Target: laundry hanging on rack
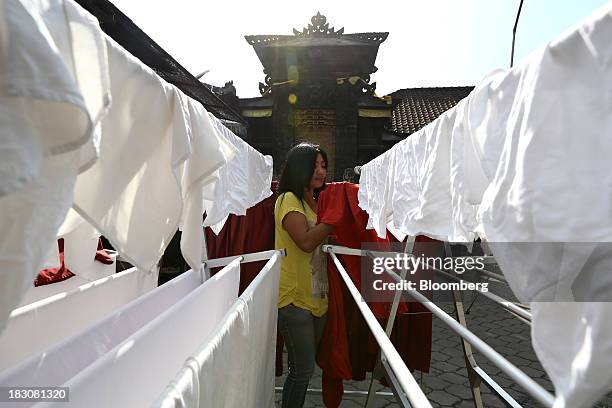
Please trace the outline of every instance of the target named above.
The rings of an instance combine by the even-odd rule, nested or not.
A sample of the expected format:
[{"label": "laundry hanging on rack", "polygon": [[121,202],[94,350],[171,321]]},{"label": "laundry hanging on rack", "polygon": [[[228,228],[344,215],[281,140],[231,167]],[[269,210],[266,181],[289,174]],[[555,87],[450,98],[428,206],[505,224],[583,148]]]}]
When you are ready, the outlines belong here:
[{"label": "laundry hanging on rack", "polygon": [[[225,267],[224,270],[189,293],[97,359],[61,385],[70,388],[70,402],[64,406],[107,407],[112,406],[133,407],[150,406],[167,385],[168,380],[180,370],[186,358],[197,350],[198,345],[212,334],[223,317],[238,296],[238,285],[239,261],[234,261]],[[39,407],[52,406],[63,406],[60,404],[41,403]],[[152,358],[151,354],[152,350],[163,350]],[[202,315],[201,310],[206,310],[206,316]]]},{"label": "laundry hanging on rack", "polygon": [[452,209],[449,173],[451,141],[451,129],[455,121],[455,109],[442,114],[435,122],[397,144],[391,149],[361,167],[359,198],[359,207],[369,215],[367,228],[375,230],[380,239],[386,236],[387,227],[391,226],[402,234],[411,236],[426,235],[432,238],[445,240],[452,235]]},{"label": "laundry hanging on rack", "polygon": [[528,62],[519,66],[500,81],[518,81],[515,99],[509,114],[497,171],[485,193],[479,210],[485,235],[514,293],[520,300],[533,302],[532,339],[535,351],[554,384],[556,393],[555,407],[590,407],[612,387],[612,330],[606,319],[612,311],[612,285],[609,274],[612,236],[612,196],[609,192],[612,179],[609,162],[612,152],[612,115],[610,95],[612,88],[612,43],[612,8],[608,5],[542,49],[532,54]]},{"label": "laundry hanging on rack", "polygon": [[[201,105],[183,95],[107,37],[111,86],[113,97],[113,106],[102,124],[101,157],[88,171],[79,176],[74,193],[74,207],[80,215],[97,228],[129,262],[145,271],[152,271],[179,224],[182,212],[190,209],[202,200],[198,191],[202,183],[233,155],[234,149],[214,132],[207,113]],[[197,224],[185,223],[185,228],[193,228],[201,232]],[[195,200],[191,205],[187,200]]]},{"label": "laundry hanging on rack", "polygon": [[[608,163],[612,153],[612,143],[607,135],[612,133],[611,87],[612,79],[612,8],[607,5],[508,71],[497,71],[487,76],[467,98],[426,127],[361,168],[360,204],[372,218],[370,224],[381,232],[385,225],[401,226],[400,233],[419,225],[396,221],[404,217],[391,202],[398,180],[419,179],[409,170],[427,162],[406,159],[421,156],[406,149],[432,139],[431,132],[446,132],[450,145],[450,164],[442,162],[439,168],[449,168],[448,195],[453,200],[448,209],[453,216],[446,240],[469,242],[478,236],[486,239],[516,296],[523,302],[533,302],[532,341],[537,354],[555,386],[556,394],[555,407],[589,407],[612,387],[611,356],[612,333],[603,322],[603,316],[608,316],[612,290],[607,275],[601,274],[605,264],[606,243],[612,242],[611,196],[612,174]],[[399,174],[392,165],[402,160],[409,162]],[[450,116],[455,118],[450,130],[441,127]],[[420,198],[427,192],[418,189],[414,195]],[[445,143],[437,149],[449,149]]]},{"label": "laundry hanging on rack", "polygon": [[[205,227],[205,232],[208,258],[212,259],[270,250],[274,250],[274,206],[277,195],[273,195],[266,198],[255,205],[247,209],[245,215],[230,214],[221,231],[217,234],[209,227]],[[265,265],[265,261],[259,261],[241,264],[240,285],[238,293],[242,293]],[[215,274],[220,268],[211,270],[211,274]],[[275,190],[275,184],[271,188]]]},{"label": "laundry hanging on rack", "polygon": [[[319,348],[317,362],[323,370],[323,396],[326,406],[333,407],[339,406],[343,392],[342,380],[356,379],[363,380],[366,372],[372,370],[378,351],[377,345],[332,262],[328,262],[328,276],[330,293],[327,320]],[[381,240],[374,231],[366,230],[367,214],[357,205],[358,186],[350,183],[335,183],[327,185],[325,190],[320,194],[318,205],[318,221],[335,226],[334,234],[339,245],[359,249],[364,242],[389,242],[389,239]],[[423,312],[423,308],[418,304],[401,302],[391,339],[410,369],[428,372],[430,363],[432,322],[430,314],[409,315],[413,312]],[[348,256],[340,256],[350,276],[357,288],[361,288],[361,275],[362,261],[360,257]],[[374,314],[384,324],[390,313],[390,303],[369,303]],[[410,342],[405,341],[409,336]]]},{"label": "laundry hanging on rack", "polygon": [[23,2],[16,0],[8,0],[3,3],[4,11],[0,17],[3,35],[8,36],[0,42],[0,50],[6,63],[0,75],[0,112],[4,129],[0,141],[0,195],[0,229],[3,233],[0,243],[0,273],[3,284],[0,288],[0,332],[4,326],[9,313],[17,304],[42,266],[47,252],[55,245],[55,234],[72,203],[72,192],[77,174],[87,168],[95,160],[99,133],[99,123],[110,105],[105,46],[97,21],[73,4],[61,1],[41,2]]},{"label": "laundry hanging on rack", "polygon": [[[208,258],[219,258],[229,256],[235,256],[246,253],[251,253],[275,249],[274,207],[277,195],[274,194],[247,210],[245,216],[230,215],[219,234],[215,234],[210,227],[205,228]],[[245,289],[258,274],[264,264],[262,260],[241,265],[240,292],[241,294]],[[284,341],[279,332],[277,338],[276,361],[276,376],[283,376],[283,353]],[[271,190],[275,192],[277,187],[277,182],[272,182]],[[214,268],[210,274],[217,273]]]},{"label": "laundry hanging on rack", "polygon": [[135,269],[131,269],[93,282],[87,282],[76,288],[16,309],[11,314],[5,329],[0,335],[0,371],[18,364],[26,359],[44,351],[58,342],[78,333],[98,320],[120,309],[130,302],[155,288],[157,282],[153,275],[144,273]]},{"label": "laundry hanging on rack", "polygon": [[[201,285],[201,275],[190,270],[169,283],[127,300],[113,308],[106,308],[97,313],[90,313],[90,319],[75,330],[60,331],[63,337],[50,338],[49,333],[54,334],[56,325],[44,327],[45,336],[35,336],[37,326],[32,326],[28,332],[23,331],[15,337],[23,342],[10,344],[11,350],[22,353],[24,340],[32,338],[37,339],[41,337],[49,341],[36,347],[36,353],[31,353],[26,359],[22,354],[13,360],[18,363],[6,371],[0,371],[0,383],[9,385],[48,386],[58,386],[67,381],[166,310]],[[111,279],[118,279],[118,284],[111,288],[114,295],[123,288],[132,284],[126,280],[137,271],[133,270],[114,275]],[[85,288],[82,303],[70,302],[75,308],[85,309],[88,301],[95,302],[101,298],[95,293],[89,293],[93,288]],[[9,345],[4,341],[7,332],[0,337],[3,349]],[[101,302],[97,302],[96,307],[101,309]],[[102,301],[110,294],[105,293]],[[75,296],[68,293],[67,297]]]},{"label": "laundry hanging on rack", "polygon": [[[39,175],[19,190],[5,196],[0,202],[3,235],[0,256],[0,270],[8,276],[3,280],[1,302],[0,315],[1,326],[37,273],[70,206],[78,203],[86,218],[100,220],[81,198],[97,208],[104,207],[103,201],[116,212],[121,208],[115,196],[106,190],[122,184],[122,177],[130,173],[98,172],[93,164],[99,152],[105,153],[107,169],[118,164],[108,160],[111,150],[125,155],[129,150],[125,144],[111,142],[109,135],[128,135],[130,129],[118,129],[111,126],[122,127],[126,114],[105,122],[101,129],[98,125],[107,111],[110,103],[109,69],[107,63],[107,42],[95,19],[71,1],[35,2],[27,3],[11,0],[6,2],[7,13],[3,14],[3,23],[11,37],[10,46],[4,54],[10,56],[8,70],[3,74],[2,106],[18,129],[28,130],[45,154]],[[115,89],[115,113],[131,102],[128,94],[138,81],[132,76],[130,84],[121,81],[116,71],[138,72],[138,63],[131,59],[131,68],[111,66],[111,74]],[[137,237],[127,231],[122,234],[109,234],[119,240]],[[165,221],[163,214],[159,212],[149,220]],[[75,185],[77,172],[86,168],[92,172],[86,171]],[[134,216],[126,220],[119,220],[124,226],[136,221]],[[164,242],[161,234],[155,246],[158,251]],[[136,160],[139,155],[130,155],[123,161]],[[147,136],[160,135],[154,127]],[[141,122],[149,123],[151,110],[146,110],[147,119]],[[145,245],[136,239],[132,239],[133,245]],[[141,142],[139,152],[148,151]],[[124,62],[128,59],[114,58],[114,62]],[[168,202],[166,194],[159,202]],[[128,248],[127,254],[139,253]],[[25,42],[22,47],[14,46],[21,41]],[[131,110],[135,117],[138,110]],[[13,156],[10,150],[3,152]],[[148,222],[144,229],[151,228]],[[24,118],[23,112],[30,112]],[[145,189],[144,183],[138,188]]]},{"label": "laundry hanging on rack", "polygon": [[278,287],[280,272],[280,257],[277,253],[265,266],[237,300],[208,339],[201,344],[199,351],[188,358],[183,367],[165,389],[153,406],[162,408],[195,407],[257,408],[274,406],[274,355],[277,319]]},{"label": "laundry hanging on rack", "polygon": [[[42,265],[45,255],[55,244],[55,235],[70,206],[111,241],[126,259],[143,270],[154,272],[156,263],[179,224],[183,230],[182,248],[191,267],[200,268],[202,246],[201,216],[206,204],[203,188],[218,181],[215,171],[233,157],[241,141],[229,142],[202,106],[159,78],[154,72],[129,54],[101,32],[96,19],[71,0],[56,0],[49,2],[8,0],[0,22],[12,41],[2,41],[9,63],[0,80],[0,112],[14,131],[0,141],[0,153],[4,158],[0,170],[6,176],[0,186],[2,214],[11,214],[11,218],[0,216],[0,225],[13,242],[0,246],[0,270],[7,274],[7,296],[0,296],[0,327]],[[265,170],[269,160],[251,151],[249,163],[260,161],[266,164],[248,176],[264,179],[270,176]],[[235,161],[225,171],[236,174],[235,166],[246,165]],[[112,92],[114,105],[109,109]]]},{"label": "laundry hanging on rack", "polygon": [[273,194],[270,188],[272,181],[273,164],[272,157],[268,155],[264,156],[233,133],[218,119],[210,114],[210,118],[215,129],[230,144],[236,149],[236,153],[230,161],[219,169],[215,175],[217,182],[204,187],[204,210],[207,214],[203,224],[211,229],[218,234],[230,214],[241,216],[246,214],[247,210]]}]

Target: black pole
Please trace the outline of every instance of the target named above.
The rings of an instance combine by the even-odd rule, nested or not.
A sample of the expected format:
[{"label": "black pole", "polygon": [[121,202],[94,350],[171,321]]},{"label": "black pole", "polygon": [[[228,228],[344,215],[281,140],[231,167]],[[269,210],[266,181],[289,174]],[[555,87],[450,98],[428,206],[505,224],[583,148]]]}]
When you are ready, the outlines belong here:
[{"label": "black pole", "polygon": [[513,66],[514,53],[515,45],[515,40],[516,32],[520,15],[523,3],[523,0],[521,0],[520,3],[515,22],[513,29],[512,45],[511,56],[510,68],[514,67]]}]

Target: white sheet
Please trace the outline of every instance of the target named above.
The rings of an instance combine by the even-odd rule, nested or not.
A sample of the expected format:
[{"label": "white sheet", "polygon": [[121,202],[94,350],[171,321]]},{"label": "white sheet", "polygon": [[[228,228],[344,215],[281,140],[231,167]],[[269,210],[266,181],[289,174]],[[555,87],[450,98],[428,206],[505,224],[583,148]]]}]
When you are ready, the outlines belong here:
[{"label": "white sheet", "polygon": [[394,146],[395,166],[391,171],[394,175],[394,184],[390,202],[393,208],[393,226],[404,234],[414,236],[422,234],[435,238],[447,239],[451,232],[451,220],[452,214],[449,173],[451,132],[455,117],[455,109],[442,114],[440,118],[403,141]]},{"label": "white sheet", "polygon": [[[589,244],[570,244],[574,242],[612,242],[612,205],[610,159],[612,153],[612,98],[612,42],[612,6],[608,6],[531,56],[529,63],[522,64],[513,72],[519,79],[516,98],[510,111],[500,164],[491,185],[485,193],[480,211],[486,236],[491,241],[528,242],[556,242],[560,244],[532,244],[532,249],[513,256],[522,245],[496,244],[492,249],[515,293],[522,301],[571,301],[574,294],[570,288],[592,281],[592,286],[583,289],[579,300],[611,300],[612,288],[609,282],[611,252],[604,256],[588,251]],[[601,301],[589,303],[534,303],[533,344],[556,389],[555,408],[589,407],[612,387],[612,331],[609,325],[611,303]],[[528,263],[537,258],[537,264]]]},{"label": "white sheet", "polygon": [[423,234],[433,238],[446,239],[452,235],[452,205],[449,172],[452,128],[455,122],[456,110],[451,109],[434,122],[394,146],[388,151],[361,167],[359,198],[359,206],[369,214],[367,229],[374,228],[380,238],[385,238],[388,226],[401,236]]},{"label": "white sheet", "polygon": [[181,194],[173,170],[187,157],[189,146],[187,133],[175,136],[182,139],[175,149],[172,131],[174,104],[174,91],[153,72],[140,63],[111,40],[107,38],[113,106],[103,123],[100,160],[78,178],[74,192],[74,207],[79,214],[110,239],[114,247],[134,265],[149,272],[153,269],[178,224],[181,204]]},{"label": "white sheet", "polygon": [[[514,292],[521,301],[534,303],[532,338],[534,346],[556,389],[555,408],[588,408],[612,387],[612,332],[608,323],[611,310],[612,286],[609,282],[612,252],[590,243],[612,242],[612,165],[612,96],[612,5],[607,5],[556,40],[536,51],[512,70],[490,74],[455,110],[457,114],[451,131],[452,137],[450,174],[453,211],[453,230],[450,238],[469,241],[478,233],[487,239]],[[397,175],[385,175],[389,152],[362,167],[367,177],[360,187],[360,204],[369,214],[373,227],[382,228],[383,208],[398,201],[381,192],[384,177],[405,183],[418,178],[412,170],[429,170],[433,179],[438,168],[429,169],[422,157],[428,146],[421,145],[425,131],[411,136],[392,150],[413,146],[402,154],[403,163],[395,157]],[[406,196],[406,208],[396,205],[391,213],[394,227],[420,208],[420,198],[428,192],[423,184]],[[442,130],[443,116],[427,127]],[[582,303],[567,303],[576,297],[578,290]]]},{"label": "white sheet", "polygon": [[20,363],[26,359],[42,352],[61,341],[81,331],[98,320],[119,309],[129,302],[154,288],[157,284],[157,276],[139,271],[134,268],[82,286],[69,292],[61,293],[32,304],[14,310],[8,320],[6,329],[0,336],[0,370],[4,370]]},{"label": "white sheet", "polygon": [[22,296],[31,286],[47,255],[50,243],[54,242],[56,233],[71,203],[71,193],[78,166],[75,151],[53,156],[45,160],[41,176],[18,191],[5,196],[0,199],[0,257],[0,329],[0,334],[4,328],[10,313],[19,303]]},{"label": "white sheet", "polygon": [[[158,395],[162,392],[168,381],[181,367],[186,358],[197,350],[198,345],[211,334],[237,297],[239,281],[239,261],[234,261],[199,287],[162,313],[133,335],[123,341],[63,385],[70,388],[70,402],[51,406],[116,407],[141,407],[150,406]],[[43,403],[34,405],[39,408],[51,405]]]},{"label": "white sheet", "polygon": [[4,283],[0,287],[0,332],[4,327],[8,316],[43,265],[58,228],[71,204],[73,187],[78,171],[84,169],[95,160],[98,123],[105,113],[110,103],[105,56],[106,52],[97,21],[85,13],[76,5],[59,0],[45,1],[30,1],[6,0],[0,12],[0,52],[4,65],[0,73],[0,113],[4,127],[0,139],[0,222],[0,280]]},{"label": "white sheet", "polygon": [[390,202],[393,191],[395,173],[392,171],[395,166],[395,153],[394,148],[377,157],[362,167],[360,175],[360,188],[358,194],[359,207],[369,214],[367,228],[375,230],[380,238],[386,238],[386,227],[392,220],[392,206]]},{"label": "white sheet", "polygon": [[70,379],[127,338],[132,335],[178,301],[187,295],[201,284],[201,277],[199,273],[193,271],[189,271],[133,300],[114,312],[105,316],[102,320],[94,321],[83,330],[65,339],[41,353],[26,360],[11,369],[0,374],[0,384],[7,385],[36,386],[59,386]]},{"label": "white sheet", "polygon": [[228,312],[214,331],[212,336],[203,343],[194,357],[188,358],[183,367],[152,406],[167,408],[176,407],[193,407],[257,408],[274,406],[275,345],[277,316],[278,286],[280,270],[280,256],[275,254]]},{"label": "white sheet", "polygon": [[191,131],[191,144],[192,154],[182,168],[181,179],[184,203],[181,219],[181,250],[184,258],[193,270],[200,270],[203,257],[202,251],[205,245],[202,224],[202,217],[205,210],[204,201],[204,189],[213,188],[219,181],[218,170],[211,173],[212,169],[209,156],[212,151],[219,151],[226,167],[231,160],[232,166],[242,166],[240,162],[233,161],[236,156],[236,150],[232,144],[216,130],[209,115],[199,102],[183,97],[183,105],[189,120]]},{"label": "white sheet", "polygon": [[41,145],[45,156],[71,151],[87,143],[92,143],[92,131],[110,103],[105,53],[105,47],[97,21],[74,3],[66,3],[62,0],[38,1],[7,0],[3,2],[2,31],[3,39],[1,43],[4,67],[0,75],[4,106],[14,108],[15,112],[25,120]]},{"label": "white sheet", "polygon": [[612,29],[611,17],[607,15],[587,21],[578,28],[533,54],[528,62],[518,66],[508,78],[519,76],[516,94],[509,114],[500,162],[491,185],[486,191],[480,211],[487,237],[491,241],[554,241],[561,242],[586,241],[595,242],[612,240],[612,222],[607,222],[611,218],[612,196],[609,189],[612,184],[609,160],[612,154],[612,140],[606,136],[612,134],[612,123],[610,91],[612,48],[609,40]]},{"label": "white sheet", "polygon": [[264,156],[226,128],[218,119],[210,114],[210,118],[215,129],[220,135],[236,149],[236,155],[227,163],[217,171],[217,181],[204,188],[204,208],[207,215],[203,226],[210,226],[213,231],[218,234],[223,227],[229,214],[246,215],[246,210],[273,194],[270,189],[272,180],[273,166],[272,156]]},{"label": "white sheet", "polygon": [[227,147],[205,128],[194,126],[192,122],[202,120],[192,115],[206,115],[203,107],[194,112],[195,102],[190,103],[172,86],[167,84],[151,70],[107,37],[113,106],[102,125],[101,158],[86,172],[79,176],[75,189],[74,208],[112,242],[114,247],[134,265],[144,270],[152,270],[178,227],[183,210],[184,201],[188,194],[182,187],[188,189],[211,174],[227,160]]},{"label": "white sheet", "polygon": [[95,260],[96,253],[100,236],[96,229],[87,222],[83,222],[78,228],[64,236],[64,265],[74,274],[91,282],[102,277],[97,275],[98,269],[94,266],[99,262]]}]

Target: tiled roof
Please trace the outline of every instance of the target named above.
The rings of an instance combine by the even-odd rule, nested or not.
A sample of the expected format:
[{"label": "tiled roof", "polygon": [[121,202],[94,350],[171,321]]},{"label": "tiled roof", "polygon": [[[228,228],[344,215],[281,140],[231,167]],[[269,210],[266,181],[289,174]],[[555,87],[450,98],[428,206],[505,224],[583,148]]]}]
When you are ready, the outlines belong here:
[{"label": "tiled roof", "polygon": [[456,105],[459,101],[467,96],[475,87],[442,87],[420,88],[411,88],[399,90],[391,94],[395,106],[393,110],[389,131],[399,134],[408,135],[415,132],[433,121],[444,112]]}]

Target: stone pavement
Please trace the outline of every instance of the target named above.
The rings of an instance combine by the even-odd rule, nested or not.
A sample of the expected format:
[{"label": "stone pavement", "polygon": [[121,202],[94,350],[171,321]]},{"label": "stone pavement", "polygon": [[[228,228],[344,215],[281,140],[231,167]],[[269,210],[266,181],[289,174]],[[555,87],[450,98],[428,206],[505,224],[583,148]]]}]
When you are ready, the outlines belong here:
[{"label": "stone pavement", "polygon": [[[468,328],[545,388],[552,392],[552,386],[535,355],[531,345],[530,327],[484,297],[479,296],[466,317]],[[415,372],[415,377],[425,391],[433,407],[448,408],[470,408],[474,407],[469,385],[459,336],[446,327],[440,320],[433,317],[433,328],[432,360],[430,372],[426,374]],[[520,404],[526,408],[536,408],[540,406],[517,385],[483,357],[474,351],[477,363]],[[483,385],[481,389],[485,407],[506,407],[503,403]],[[365,396],[345,396],[340,408],[364,407]],[[377,396],[374,408],[399,407],[394,398]],[[345,381],[345,390],[368,390],[369,380],[364,381]],[[306,408],[324,407],[321,395],[307,395]],[[511,294],[503,284],[490,285],[492,291],[508,299],[513,299]],[[318,366],[309,388],[321,390],[321,372]],[[612,391],[596,407],[601,408],[612,408]],[[446,312],[454,316],[454,308],[452,303],[438,303]],[[468,308],[473,298],[472,294],[465,293],[464,308]],[[282,387],[284,376],[276,379],[276,387]],[[276,395],[277,406],[280,407],[280,391]],[[378,389],[389,392],[389,388],[384,388],[378,385]]]}]

